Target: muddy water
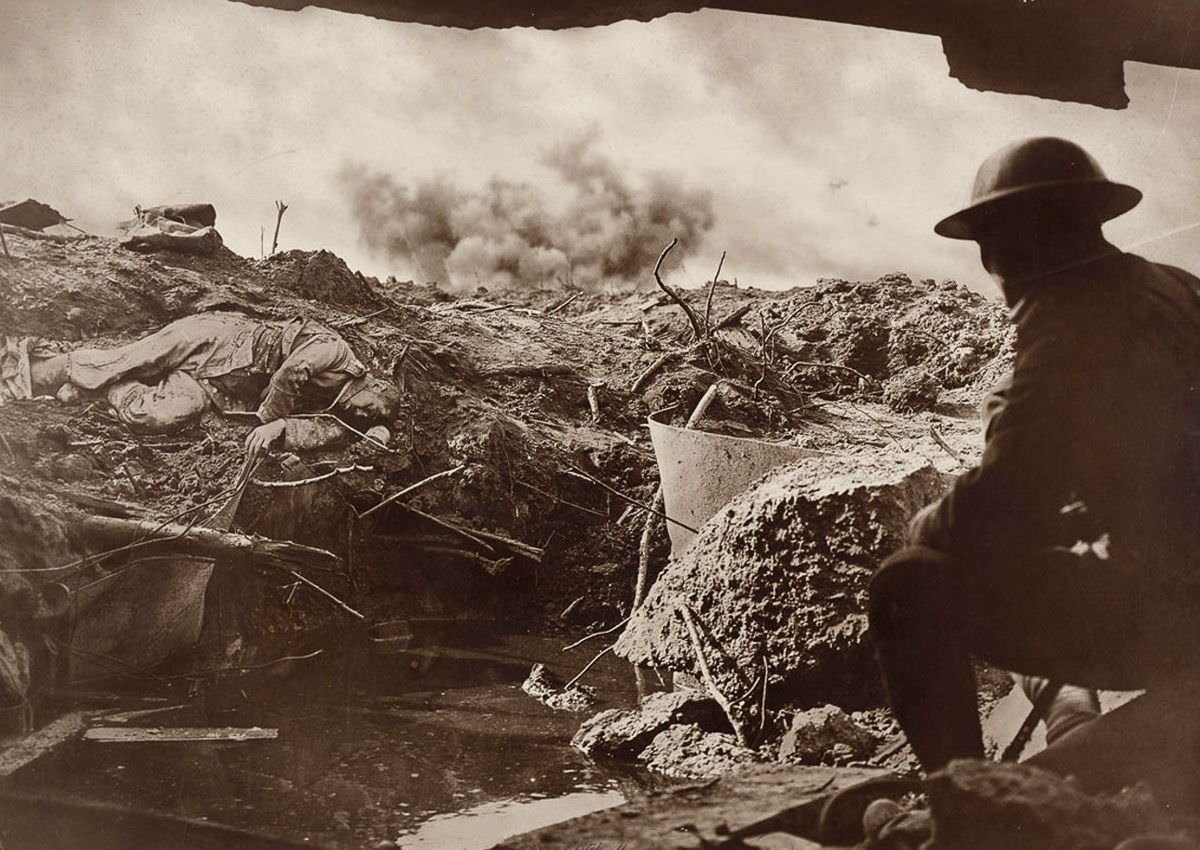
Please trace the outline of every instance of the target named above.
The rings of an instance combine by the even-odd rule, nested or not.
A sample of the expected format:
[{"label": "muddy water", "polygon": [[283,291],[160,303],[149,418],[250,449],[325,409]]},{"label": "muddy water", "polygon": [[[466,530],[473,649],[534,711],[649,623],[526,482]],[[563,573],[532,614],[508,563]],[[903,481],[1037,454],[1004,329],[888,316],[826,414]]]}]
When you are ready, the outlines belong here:
[{"label": "muddy water", "polygon": [[[337,634],[315,643],[325,651],[313,659],[273,665],[246,675],[206,684],[179,708],[128,722],[132,726],[270,726],[279,729],[278,740],[240,743],[98,743],[76,739],[21,770],[12,780],[23,792],[95,800],[225,824],[325,847],[369,847],[388,840],[402,847],[472,849],[489,847],[507,835],[621,803],[623,797],[616,779],[567,746],[580,716],[553,712],[518,689],[535,659],[569,676],[593,655],[591,646],[562,654],[563,638],[504,637],[416,647],[396,656],[370,653],[360,639]],[[608,657],[587,678],[607,698],[599,707],[633,703],[633,681],[628,668]]]}]

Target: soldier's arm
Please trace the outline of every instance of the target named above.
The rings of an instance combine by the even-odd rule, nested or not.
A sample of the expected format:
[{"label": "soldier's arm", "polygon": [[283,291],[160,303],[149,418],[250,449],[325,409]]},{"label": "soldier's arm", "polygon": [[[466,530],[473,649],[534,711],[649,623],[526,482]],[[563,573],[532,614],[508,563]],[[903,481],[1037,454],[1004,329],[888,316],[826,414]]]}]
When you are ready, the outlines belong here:
[{"label": "soldier's arm", "polygon": [[317,339],[289,354],[271,377],[257,412],[259,419],[265,423],[286,417],[294,410],[303,389],[314,376],[337,367],[343,363],[344,353],[334,340]]},{"label": "soldier's arm", "polygon": [[987,442],[981,464],[958,478],[947,494],[913,524],[914,542],[953,553],[979,549],[1032,547],[1063,544],[1060,511],[1075,487],[1077,466],[1085,461],[1090,429],[1106,427],[1097,414],[1096,372],[1103,374],[1107,355],[1104,337],[1086,312],[1046,299],[1022,324],[1011,385],[1004,392],[1004,402],[989,420]]}]

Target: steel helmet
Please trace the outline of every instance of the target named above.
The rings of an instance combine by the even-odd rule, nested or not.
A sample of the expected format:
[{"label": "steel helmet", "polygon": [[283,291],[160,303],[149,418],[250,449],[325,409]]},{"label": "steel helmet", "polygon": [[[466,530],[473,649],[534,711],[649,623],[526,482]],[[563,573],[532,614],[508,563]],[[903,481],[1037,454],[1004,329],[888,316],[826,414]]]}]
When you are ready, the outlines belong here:
[{"label": "steel helmet", "polygon": [[989,156],[978,169],[968,206],[938,222],[934,229],[941,236],[957,239],[975,239],[981,227],[1014,198],[1043,197],[1072,205],[1080,215],[1101,222],[1114,218],[1133,208],[1141,199],[1142,193],[1134,187],[1109,180],[1097,162],[1079,145],[1061,138],[1037,137],[1012,143]]}]

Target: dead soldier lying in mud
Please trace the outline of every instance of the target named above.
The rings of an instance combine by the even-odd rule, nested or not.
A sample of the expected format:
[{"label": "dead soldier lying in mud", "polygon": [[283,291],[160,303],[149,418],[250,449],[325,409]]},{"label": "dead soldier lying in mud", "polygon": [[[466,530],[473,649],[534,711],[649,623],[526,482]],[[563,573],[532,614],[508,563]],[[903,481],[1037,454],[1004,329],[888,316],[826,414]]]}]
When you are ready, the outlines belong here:
[{"label": "dead soldier lying in mud", "polygon": [[393,421],[401,399],[397,387],[370,375],[346,342],[335,331],[301,317],[285,322],[258,320],[235,313],[215,312],[184,317],[141,339],[110,349],[85,348],[50,356],[28,351],[28,343],[9,344],[8,356],[14,377],[27,370],[27,385],[30,395],[54,395],[65,402],[95,395],[105,399],[121,422],[143,434],[171,432],[198,418],[210,405],[224,413],[252,412],[261,423],[246,438],[247,451],[255,454],[281,441],[315,447],[344,436],[345,430],[337,421],[297,418],[292,414],[330,412],[363,429]]}]

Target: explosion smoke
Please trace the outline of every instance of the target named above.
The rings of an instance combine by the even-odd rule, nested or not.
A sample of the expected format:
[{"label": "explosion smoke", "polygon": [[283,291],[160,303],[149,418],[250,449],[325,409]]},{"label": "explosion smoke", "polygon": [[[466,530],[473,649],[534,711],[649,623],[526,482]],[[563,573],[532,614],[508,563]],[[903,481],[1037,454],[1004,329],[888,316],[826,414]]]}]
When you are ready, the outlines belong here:
[{"label": "explosion smoke", "polygon": [[598,135],[591,133],[550,150],[541,160],[565,188],[564,201],[556,209],[544,191],[532,185],[494,178],[479,190],[465,190],[440,177],[406,185],[386,174],[370,172],[360,165],[348,165],[341,173],[364,244],[377,254],[408,263],[424,280],[445,282],[454,287],[534,287],[558,282],[589,288],[620,287],[647,280],[659,251],[675,236],[683,247],[696,247],[714,223],[712,197],[706,189],[687,187],[677,176],[647,172],[636,184],[625,178],[611,161],[593,149]]}]

